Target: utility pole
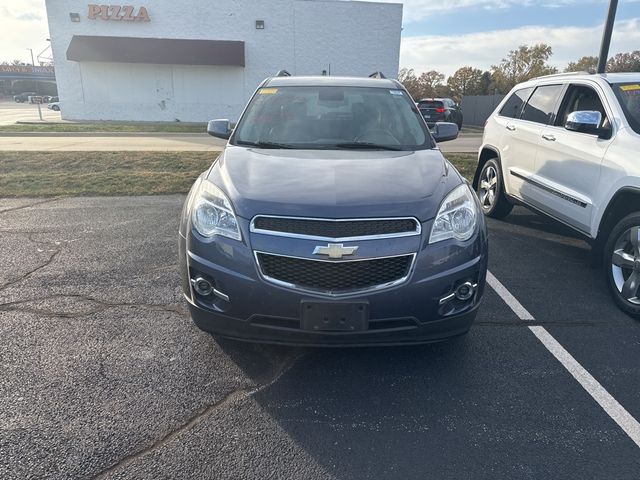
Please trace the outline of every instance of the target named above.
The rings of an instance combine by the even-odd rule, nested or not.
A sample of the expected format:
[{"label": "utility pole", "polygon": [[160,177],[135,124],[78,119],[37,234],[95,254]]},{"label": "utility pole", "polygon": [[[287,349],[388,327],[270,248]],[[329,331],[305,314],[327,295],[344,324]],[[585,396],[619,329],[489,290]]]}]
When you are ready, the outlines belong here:
[{"label": "utility pole", "polygon": [[33,49],[31,48],[27,48],[27,50],[29,50],[31,54],[32,66],[35,66],[33,51]]},{"label": "utility pole", "polygon": [[611,40],[614,23],[618,5],[618,0],[610,0],[610,2],[607,17],[605,24],[597,67],[597,73],[606,73],[606,68]]}]

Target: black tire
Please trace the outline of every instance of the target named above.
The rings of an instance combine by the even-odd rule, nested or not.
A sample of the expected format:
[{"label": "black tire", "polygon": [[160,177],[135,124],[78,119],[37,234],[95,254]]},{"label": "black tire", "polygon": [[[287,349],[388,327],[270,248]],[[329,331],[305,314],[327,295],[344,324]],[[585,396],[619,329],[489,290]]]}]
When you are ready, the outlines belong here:
[{"label": "black tire", "polygon": [[55,111],[60,111],[60,107],[58,106],[52,106],[52,110]]},{"label": "black tire", "polygon": [[[492,218],[501,219],[505,218],[510,213],[513,208],[513,204],[508,201],[504,192],[502,171],[497,158],[490,158],[483,166],[479,176],[476,191],[482,207],[483,213],[487,216]],[[489,182],[491,185],[486,185],[482,182]]]},{"label": "black tire", "polygon": [[[640,319],[640,238],[640,210],[627,216],[618,222],[609,235],[604,250],[604,271],[610,291],[617,305],[626,313],[633,318]],[[636,235],[635,244],[632,235]]]}]

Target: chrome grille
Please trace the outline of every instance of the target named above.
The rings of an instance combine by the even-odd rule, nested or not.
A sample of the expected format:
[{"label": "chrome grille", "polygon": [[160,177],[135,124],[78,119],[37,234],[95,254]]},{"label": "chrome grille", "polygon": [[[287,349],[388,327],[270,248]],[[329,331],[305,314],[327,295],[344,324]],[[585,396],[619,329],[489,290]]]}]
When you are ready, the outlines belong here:
[{"label": "chrome grille", "polygon": [[347,261],[326,261],[276,255],[256,251],[256,257],[263,276],[268,280],[281,285],[303,290],[336,295],[387,287],[401,283],[408,277],[413,263],[414,255],[403,255],[399,256]]}]

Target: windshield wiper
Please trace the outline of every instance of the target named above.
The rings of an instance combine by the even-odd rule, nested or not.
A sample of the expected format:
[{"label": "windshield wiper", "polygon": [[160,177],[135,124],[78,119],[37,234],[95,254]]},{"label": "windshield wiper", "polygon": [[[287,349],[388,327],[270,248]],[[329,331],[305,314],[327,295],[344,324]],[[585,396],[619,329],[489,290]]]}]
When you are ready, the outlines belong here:
[{"label": "windshield wiper", "polygon": [[385,150],[400,151],[403,149],[398,146],[395,146],[378,144],[370,142],[346,142],[332,145],[337,148],[352,149],[364,149]]},{"label": "windshield wiper", "polygon": [[250,146],[258,148],[267,149],[292,149],[297,147],[288,144],[265,141],[260,141],[256,142],[246,141],[238,140],[240,141],[236,141],[236,144],[242,146]]}]

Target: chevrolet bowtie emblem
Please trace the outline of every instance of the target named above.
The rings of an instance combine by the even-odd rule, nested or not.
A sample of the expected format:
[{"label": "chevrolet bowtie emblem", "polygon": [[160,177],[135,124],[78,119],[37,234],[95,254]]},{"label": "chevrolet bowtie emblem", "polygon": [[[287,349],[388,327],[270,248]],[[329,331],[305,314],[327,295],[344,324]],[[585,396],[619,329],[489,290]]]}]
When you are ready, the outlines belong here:
[{"label": "chevrolet bowtie emblem", "polygon": [[346,247],[342,244],[330,244],[327,246],[317,246],[312,254],[319,255],[325,255],[332,259],[340,259],[344,256],[347,256],[355,254],[359,247],[355,246],[350,247]]}]

